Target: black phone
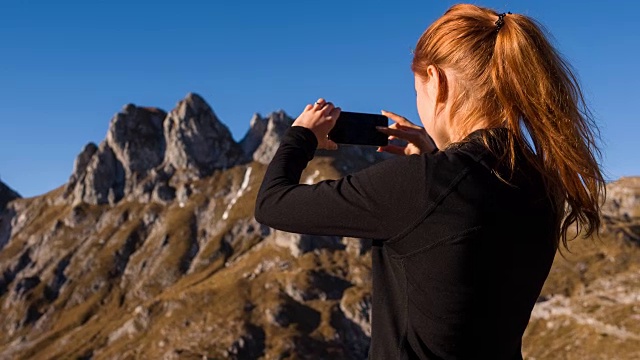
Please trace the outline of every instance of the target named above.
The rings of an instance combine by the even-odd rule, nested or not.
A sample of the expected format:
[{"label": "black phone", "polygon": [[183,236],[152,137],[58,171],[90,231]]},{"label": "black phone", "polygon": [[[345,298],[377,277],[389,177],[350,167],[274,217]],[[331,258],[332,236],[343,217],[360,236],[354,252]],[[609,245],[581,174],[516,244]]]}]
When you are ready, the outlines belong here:
[{"label": "black phone", "polygon": [[377,126],[388,127],[388,118],[382,115],[374,114],[350,112],[342,111],[334,126],[328,135],[329,139],[339,144],[365,145],[378,146],[384,146],[388,145],[388,135],[379,132],[376,128]]}]

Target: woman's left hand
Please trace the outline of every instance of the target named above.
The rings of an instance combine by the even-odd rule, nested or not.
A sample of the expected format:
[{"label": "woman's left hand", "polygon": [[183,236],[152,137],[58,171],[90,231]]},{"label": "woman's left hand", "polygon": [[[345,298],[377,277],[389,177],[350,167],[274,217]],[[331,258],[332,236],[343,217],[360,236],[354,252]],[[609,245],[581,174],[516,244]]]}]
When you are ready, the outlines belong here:
[{"label": "woman's left hand", "polygon": [[378,148],[378,152],[386,152],[398,155],[408,155],[428,153],[433,153],[437,148],[435,143],[423,127],[414,124],[405,118],[392,112],[383,110],[381,113],[391,119],[395,123],[387,127],[379,127],[377,130],[389,136],[389,140],[398,139],[404,140],[408,143],[403,146],[389,144]]},{"label": "woman's left hand", "polygon": [[341,109],[339,107],[335,107],[331,102],[326,102],[324,99],[320,98],[315,104],[306,106],[303,111],[293,123],[292,126],[301,126],[310,129],[315,135],[318,141],[318,149],[336,150],[338,147],[336,143],[328,139],[328,134],[335,124],[340,114]]}]

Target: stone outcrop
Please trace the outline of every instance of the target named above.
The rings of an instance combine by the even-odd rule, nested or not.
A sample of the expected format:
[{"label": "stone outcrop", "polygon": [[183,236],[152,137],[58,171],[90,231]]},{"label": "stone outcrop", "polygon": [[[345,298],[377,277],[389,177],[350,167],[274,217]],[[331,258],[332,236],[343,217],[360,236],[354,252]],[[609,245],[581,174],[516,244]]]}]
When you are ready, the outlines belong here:
[{"label": "stone outcrop", "polygon": [[243,139],[239,143],[246,158],[248,159],[252,159],[253,155],[262,142],[262,140],[266,133],[269,120],[268,118],[263,118],[259,113],[255,113],[250,121],[249,128]]},{"label": "stone outcrop", "polygon": [[281,138],[294,121],[281,110],[270,114],[267,118],[262,118],[259,114],[255,114],[250,123],[250,128],[245,137],[241,141],[240,143],[246,158],[265,164],[268,164],[274,155],[280,143]]},{"label": "stone outcrop", "polygon": [[73,172],[66,186],[65,196],[72,196],[75,203],[104,204],[108,203],[113,204],[119,201],[127,194],[133,192],[152,170],[161,165],[163,161],[166,145],[163,129],[163,121],[166,115],[164,111],[154,108],[137,107],[132,104],[126,104],[123,109],[112,118],[105,140],[98,146],[92,143],[86,145],[76,159]]},{"label": "stone outcrop", "polygon": [[602,212],[605,224],[608,230],[614,232],[619,236],[623,238],[634,242],[640,245],[640,177],[626,177],[607,185],[606,201],[602,207]]},{"label": "stone outcrop", "polygon": [[289,250],[294,257],[298,257],[308,252],[320,249],[344,249],[347,247],[341,242],[342,237],[328,236],[316,236],[290,233],[277,230],[273,232],[273,240],[276,245],[283,247]]},{"label": "stone outcrop", "polygon": [[106,142],[102,142],[95,150],[95,144],[88,144],[83,150],[76,160],[74,171],[69,182],[66,186],[65,193],[73,197],[73,202],[77,204],[82,202],[92,204],[113,204],[117,202],[124,196],[125,182],[126,182],[125,171],[122,164],[116,157],[112,149]]},{"label": "stone outcrop", "polygon": [[20,198],[20,195],[5,184],[1,181],[0,182],[0,213],[5,208],[8,203],[9,202],[17,198]]},{"label": "stone outcrop", "polygon": [[611,183],[607,185],[606,201],[602,208],[603,215],[610,218],[625,219],[629,220],[634,219],[640,219],[640,177],[624,177],[617,181]]},{"label": "stone outcrop", "polygon": [[163,122],[167,114],[162,109],[138,107],[132,104],[128,104],[112,119],[107,133],[106,142],[113,152],[116,159],[121,163],[125,173],[125,192],[131,191],[140,181],[148,176],[150,171],[161,165],[164,159],[166,144],[165,135],[163,129]]},{"label": "stone outcrop", "polygon": [[20,198],[20,195],[1,181],[0,182],[0,250],[2,250],[9,241],[11,237],[13,229],[13,220],[16,214],[15,208],[7,208],[8,203],[16,199]]},{"label": "stone outcrop", "polygon": [[165,164],[171,165],[176,169],[184,169],[194,173],[201,177],[209,175],[216,169],[223,169],[231,167],[241,162],[243,158],[242,149],[233,139],[227,127],[220,122],[207,103],[198,95],[190,93],[185,99],[178,103],[177,107],[167,115],[164,124],[164,131],[166,138],[167,148],[165,156]]},{"label": "stone outcrop", "polygon": [[94,154],[97,152],[98,148],[94,143],[88,143],[82,150],[80,154],[76,157],[72,174],[68,182],[65,187],[65,197],[69,196],[74,191],[78,184],[84,181],[86,174],[88,166],[92,159]]}]

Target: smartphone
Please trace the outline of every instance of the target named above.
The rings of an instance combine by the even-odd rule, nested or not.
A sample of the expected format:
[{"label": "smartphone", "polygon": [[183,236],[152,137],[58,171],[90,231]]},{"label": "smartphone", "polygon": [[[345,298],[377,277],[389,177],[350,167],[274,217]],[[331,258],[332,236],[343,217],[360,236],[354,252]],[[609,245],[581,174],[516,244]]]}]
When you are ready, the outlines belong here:
[{"label": "smartphone", "polygon": [[388,145],[388,136],[380,132],[376,129],[377,126],[388,127],[388,118],[382,115],[342,111],[334,126],[328,135],[329,139],[339,144],[365,145],[378,146],[384,146]]}]

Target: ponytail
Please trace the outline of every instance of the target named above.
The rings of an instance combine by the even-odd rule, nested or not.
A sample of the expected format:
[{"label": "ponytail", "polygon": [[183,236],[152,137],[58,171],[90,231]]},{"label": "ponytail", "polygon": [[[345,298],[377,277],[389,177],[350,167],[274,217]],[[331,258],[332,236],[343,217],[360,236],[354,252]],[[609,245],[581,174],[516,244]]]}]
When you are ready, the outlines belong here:
[{"label": "ponytail", "polygon": [[600,155],[596,142],[597,130],[576,78],[571,69],[549,42],[538,24],[527,16],[508,13],[499,15],[492,10],[471,5],[454,5],[421,36],[414,54],[412,68],[416,74],[421,76],[428,65],[449,69],[460,79],[460,92],[453,103],[455,126],[464,129],[479,116],[490,119],[495,127],[505,127],[510,130],[505,153],[500,156],[508,162],[513,171],[516,167],[516,154],[521,153],[542,174],[549,195],[558,207],[557,244],[561,241],[566,249],[569,228],[575,222],[578,232],[588,236],[600,229],[600,204],[604,190],[604,181],[597,159]]},{"label": "ponytail", "polygon": [[[576,223],[579,232],[583,227],[585,236],[590,235],[600,227],[599,207],[601,193],[604,189],[604,180],[595,156],[600,154],[592,130],[596,128],[577,81],[569,66],[549,43],[537,24],[526,16],[518,15],[507,15],[504,19],[504,24],[498,32],[491,67],[491,78],[502,112],[500,118],[504,119],[513,137],[509,155],[512,169],[515,165],[515,146],[528,149],[525,153],[529,160],[543,174],[549,191],[559,202],[560,210],[567,210],[559,229],[563,245],[567,247],[567,231],[572,223]],[[524,130],[531,140],[531,144],[526,141]]]}]

